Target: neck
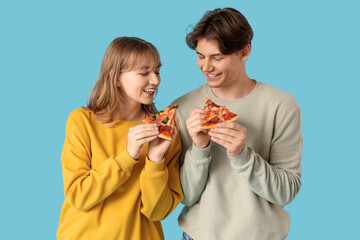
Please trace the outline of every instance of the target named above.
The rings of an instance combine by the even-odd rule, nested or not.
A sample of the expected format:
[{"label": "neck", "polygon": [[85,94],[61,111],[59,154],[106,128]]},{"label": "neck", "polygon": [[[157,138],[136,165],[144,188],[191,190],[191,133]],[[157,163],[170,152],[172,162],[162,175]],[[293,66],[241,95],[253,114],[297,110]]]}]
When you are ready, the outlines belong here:
[{"label": "neck", "polygon": [[127,121],[141,121],[145,116],[145,112],[140,103],[134,104],[126,103],[124,104],[123,105],[123,109],[121,115],[121,119]]},{"label": "neck", "polygon": [[223,86],[216,88],[211,88],[211,89],[214,94],[214,95],[223,100],[230,101],[231,101],[242,98],[246,96],[252,92],[256,85],[256,81],[251,79],[247,76],[244,76],[237,81],[231,84]]}]

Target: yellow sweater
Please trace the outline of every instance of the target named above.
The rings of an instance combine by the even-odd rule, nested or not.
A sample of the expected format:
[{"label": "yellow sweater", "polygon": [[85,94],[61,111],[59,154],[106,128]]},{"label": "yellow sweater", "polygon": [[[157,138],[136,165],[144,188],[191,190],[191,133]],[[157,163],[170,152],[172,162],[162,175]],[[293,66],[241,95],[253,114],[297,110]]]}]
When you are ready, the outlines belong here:
[{"label": "yellow sweater", "polygon": [[122,121],[112,127],[106,127],[97,121],[94,115],[82,107],[72,112],[67,120],[66,135],[62,153],[62,162],[65,197],[60,216],[59,226],[57,232],[58,239],[65,240],[102,240],[149,240],[164,239],[163,233],[160,221],[166,218],[183,198],[179,176],[179,167],[178,158],[181,151],[181,143],[178,135],[173,141],[163,160],[159,163],[150,162],[146,156],[147,150],[147,143],[141,150],[139,159],[135,160],[129,156],[126,149],[128,129],[142,122]]}]

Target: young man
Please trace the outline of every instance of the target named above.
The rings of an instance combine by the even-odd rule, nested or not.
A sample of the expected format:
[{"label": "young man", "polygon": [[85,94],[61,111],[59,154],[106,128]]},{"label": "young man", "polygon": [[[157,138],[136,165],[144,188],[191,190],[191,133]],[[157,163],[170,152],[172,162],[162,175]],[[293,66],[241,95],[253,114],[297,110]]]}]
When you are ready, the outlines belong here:
[{"label": "young man", "polygon": [[[179,105],[177,112],[183,147],[181,159],[181,180],[184,197],[182,202],[185,206],[178,219],[180,227],[184,230],[183,239],[208,240],[254,240],[285,239],[289,231],[290,219],[289,214],[282,208],[294,199],[301,186],[301,166],[302,140],[300,110],[296,101],[290,94],[266,84],[249,78],[245,70],[245,62],[250,55],[253,32],[245,17],[235,9],[225,8],[207,12],[186,38],[187,45],[197,51],[197,63],[205,77],[207,83],[174,101]],[[213,129],[201,130],[201,124],[203,115],[204,97],[211,99],[217,104],[225,106],[232,112],[240,116],[235,122],[226,122]]]}]

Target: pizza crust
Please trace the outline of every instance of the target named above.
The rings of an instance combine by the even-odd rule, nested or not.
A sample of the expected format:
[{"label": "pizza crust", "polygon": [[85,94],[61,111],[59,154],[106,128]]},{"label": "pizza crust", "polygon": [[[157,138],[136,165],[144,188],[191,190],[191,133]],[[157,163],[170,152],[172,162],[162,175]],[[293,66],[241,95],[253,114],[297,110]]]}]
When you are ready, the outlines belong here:
[{"label": "pizza crust", "polygon": [[218,123],[214,123],[210,124],[203,123],[201,126],[201,129],[209,129],[216,128],[218,125]]},{"label": "pizza crust", "polygon": [[160,137],[160,138],[168,140],[172,140],[172,137],[171,137],[164,133],[159,133],[158,137]]}]

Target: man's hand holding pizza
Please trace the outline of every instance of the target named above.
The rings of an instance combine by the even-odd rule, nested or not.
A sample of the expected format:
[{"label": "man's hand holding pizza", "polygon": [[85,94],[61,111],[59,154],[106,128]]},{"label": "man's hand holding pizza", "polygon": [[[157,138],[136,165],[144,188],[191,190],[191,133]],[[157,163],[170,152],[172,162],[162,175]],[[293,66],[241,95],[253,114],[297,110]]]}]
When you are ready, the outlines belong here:
[{"label": "man's hand holding pizza", "polygon": [[201,128],[203,116],[204,116],[204,110],[200,108],[195,108],[191,114],[190,115],[186,122],[187,129],[196,147],[200,148],[204,148],[208,146],[210,140],[210,136],[207,134],[208,130],[205,130]]},{"label": "man's hand holding pizza", "polygon": [[204,109],[199,108],[195,108],[188,119],[186,123],[188,131],[193,140],[194,144],[199,148],[205,148],[209,143],[210,139],[226,148],[228,156],[234,157],[240,154],[244,149],[246,137],[246,128],[240,124],[233,122],[240,117],[234,113],[229,111],[225,106],[220,106],[214,103],[211,99],[205,98],[204,101]]},{"label": "man's hand holding pizza", "polygon": [[246,128],[239,124],[234,122],[223,122],[218,124],[216,128],[214,128],[210,129],[209,134],[211,138],[211,140],[221,145],[227,149],[227,154],[232,157],[238,156],[243,150],[245,145],[246,135]]}]

